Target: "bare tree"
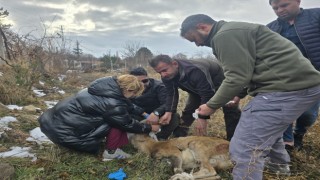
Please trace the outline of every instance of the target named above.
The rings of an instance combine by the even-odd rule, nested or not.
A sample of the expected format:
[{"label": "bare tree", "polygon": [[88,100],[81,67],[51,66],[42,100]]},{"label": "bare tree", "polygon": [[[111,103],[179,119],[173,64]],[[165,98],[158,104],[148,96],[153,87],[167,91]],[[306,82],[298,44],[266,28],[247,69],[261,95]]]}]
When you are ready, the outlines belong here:
[{"label": "bare tree", "polygon": [[125,66],[126,70],[127,68],[131,69],[131,68],[136,66],[138,63],[138,58],[137,60],[136,55],[138,51],[141,47],[142,46],[140,42],[134,41],[128,41],[124,44],[123,49],[123,51],[121,51],[122,59],[126,60],[125,61]]},{"label": "bare tree", "polygon": [[143,48],[140,48],[136,54],[135,58],[137,59],[138,63],[138,64],[135,65],[137,66],[143,66],[147,67],[148,65],[148,60],[152,58],[153,56],[152,52],[146,47],[141,47]]},{"label": "bare tree", "polygon": [[182,59],[186,60],[187,59],[187,55],[186,55],[182,53],[179,53],[173,56],[174,59]]},{"label": "bare tree", "polygon": [[194,54],[191,58],[192,59],[213,59],[216,57],[211,53],[213,52],[208,52],[198,51],[198,52]]},{"label": "bare tree", "polygon": [[[0,10],[0,59],[3,61],[0,61],[0,63],[4,61],[7,65],[8,64],[8,60],[7,62],[5,55],[10,61],[11,57],[9,52],[8,41],[5,35],[4,30],[9,28],[12,25],[7,24],[3,24],[2,22],[4,18],[6,18],[9,14],[9,12],[1,7]],[[6,56],[5,54],[6,51]]]}]

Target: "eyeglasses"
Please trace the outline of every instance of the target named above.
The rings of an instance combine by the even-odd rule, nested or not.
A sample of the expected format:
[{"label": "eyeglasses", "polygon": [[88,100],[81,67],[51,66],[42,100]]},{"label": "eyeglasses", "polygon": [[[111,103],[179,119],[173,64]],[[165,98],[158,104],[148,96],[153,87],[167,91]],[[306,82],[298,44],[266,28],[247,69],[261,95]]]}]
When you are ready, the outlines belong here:
[{"label": "eyeglasses", "polygon": [[140,81],[143,83],[148,83],[149,81],[149,79],[144,79]]}]

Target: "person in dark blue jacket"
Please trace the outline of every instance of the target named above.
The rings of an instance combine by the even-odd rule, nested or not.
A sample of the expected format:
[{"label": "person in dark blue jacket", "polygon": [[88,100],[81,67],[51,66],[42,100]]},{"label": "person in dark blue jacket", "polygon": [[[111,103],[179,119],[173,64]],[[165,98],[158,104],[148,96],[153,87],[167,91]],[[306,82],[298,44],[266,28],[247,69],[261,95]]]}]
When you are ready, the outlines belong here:
[{"label": "person in dark blue jacket", "polygon": [[[141,94],[144,89],[143,85],[135,76],[129,75],[123,75],[116,77],[106,77],[98,79],[91,83],[88,88],[82,90],[73,96],[65,99],[56,104],[53,108],[49,109],[42,114],[38,120],[40,124],[41,131],[51,140],[55,143],[68,148],[89,153],[98,153],[100,146],[102,140],[107,136],[111,129],[120,130],[124,132],[139,133],[148,133],[152,131],[157,132],[159,131],[159,125],[144,124],[132,118],[130,114],[135,112],[133,106],[129,99],[133,97]],[[117,132],[112,132],[112,136],[116,135]],[[125,155],[127,154],[121,153],[118,155]],[[127,138],[126,136],[122,136],[122,138]],[[125,139],[120,139],[121,141],[125,141]],[[108,154],[105,150],[104,154]]]},{"label": "person in dark blue jacket", "polygon": [[[269,3],[273,9],[278,18],[267,25],[270,29],[278,33],[292,42],[296,45],[304,56],[311,61],[312,65],[320,72],[320,8],[304,9],[300,8],[300,4],[301,0],[269,0]],[[296,121],[296,124],[294,130],[292,125],[288,127],[286,131],[283,136],[286,145],[286,149],[290,152],[295,148],[299,151],[303,145],[303,137],[309,127],[313,125],[317,118],[320,102],[318,102],[307,111],[302,114]]]}]

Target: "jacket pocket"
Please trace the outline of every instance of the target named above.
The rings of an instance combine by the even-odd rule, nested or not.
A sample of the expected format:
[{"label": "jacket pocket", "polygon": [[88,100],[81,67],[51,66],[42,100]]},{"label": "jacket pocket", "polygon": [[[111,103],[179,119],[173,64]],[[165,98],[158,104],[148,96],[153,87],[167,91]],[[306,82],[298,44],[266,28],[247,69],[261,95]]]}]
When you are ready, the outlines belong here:
[{"label": "jacket pocket", "polygon": [[251,111],[252,112],[256,112],[271,111],[282,111],[282,108],[280,107],[276,107],[268,105],[260,105],[256,107],[254,106],[252,106]]},{"label": "jacket pocket", "polygon": [[[252,104],[247,104],[242,110],[242,111],[246,111],[250,110],[252,106],[250,105]],[[250,102],[249,101],[249,103],[250,103]]]}]

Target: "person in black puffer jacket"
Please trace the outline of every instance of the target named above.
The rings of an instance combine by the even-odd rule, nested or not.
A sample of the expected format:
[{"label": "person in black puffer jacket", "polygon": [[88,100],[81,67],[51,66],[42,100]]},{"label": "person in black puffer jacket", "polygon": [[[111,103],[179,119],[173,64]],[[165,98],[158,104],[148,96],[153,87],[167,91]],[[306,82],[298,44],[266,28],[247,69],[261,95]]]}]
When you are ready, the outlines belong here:
[{"label": "person in black puffer jacket", "polygon": [[122,75],[118,77],[106,77],[98,79],[91,83],[88,88],[82,90],[73,96],[65,99],[56,104],[53,108],[49,109],[42,114],[38,120],[40,124],[41,131],[51,140],[55,143],[68,148],[89,153],[98,153],[101,141],[107,136],[111,128],[133,133],[148,133],[152,131],[158,131],[160,126],[156,125],[143,124],[131,118],[130,113],[134,113],[134,109],[128,98],[130,98],[141,94],[144,88],[142,83],[134,76],[130,75]]}]

